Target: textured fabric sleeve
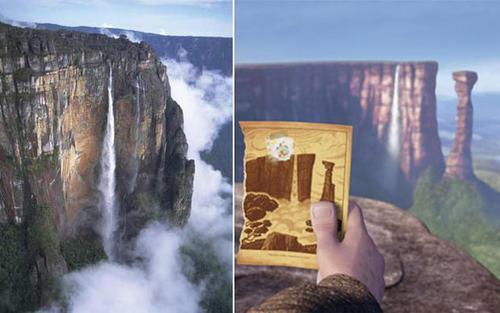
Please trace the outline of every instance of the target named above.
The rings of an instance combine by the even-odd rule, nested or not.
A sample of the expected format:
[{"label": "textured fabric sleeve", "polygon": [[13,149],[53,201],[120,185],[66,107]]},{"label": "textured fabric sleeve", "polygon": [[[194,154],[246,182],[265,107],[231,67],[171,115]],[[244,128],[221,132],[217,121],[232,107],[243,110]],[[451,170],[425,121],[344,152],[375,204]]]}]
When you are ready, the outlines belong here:
[{"label": "textured fabric sleeve", "polygon": [[337,274],[329,276],[321,281],[319,285],[308,283],[303,283],[283,290],[274,295],[258,306],[251,309],[249,312],[254,313],[313,313],[327,312],[332,313],[350,313],[354,312],[373,313],[383,312],[377,301],[362,283],[346,275]]}]

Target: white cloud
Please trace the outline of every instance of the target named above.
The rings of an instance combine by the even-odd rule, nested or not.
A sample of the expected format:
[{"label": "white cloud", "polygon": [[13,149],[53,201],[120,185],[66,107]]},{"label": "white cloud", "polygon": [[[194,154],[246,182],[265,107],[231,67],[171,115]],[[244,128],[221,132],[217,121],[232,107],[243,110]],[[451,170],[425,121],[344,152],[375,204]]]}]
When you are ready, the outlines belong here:
[{"label": "white cloud", "polygon": [[99,30],[101,34],[108,36],[108,37],[116,39],[120,37],[116,34],[115,34],[108,29],[106,28],[100,28]]},{"label": "white cloud", "polygon": [[500,73],[500,59],[486,59],[484,60],[478,60],[444,63],[440,63],[440,66],[437,77],[437,86],[436,91],[437,95],[446,98],[455,98],[456,94],[454,88],[455,83],[452,77],[452,72],[463,70],[470,70],[478,73],[478,81],[474,87],[473,93],[500,93],[500,77],[498,73]]},{"label": "white cloud", "polygon": [[[185,117],[184,126],[189,146],[188,157],[194,159],[196,166],[194,183],[193,208],[190,223],[195,229],[200,230],[204,233],[222,235],[231,233],[232,217],[224,214],[228,209],[229,201],[226,196],[232,192],[232,188],[220,172],[202,160],[199,154],[203,151],[209,151],[221,127],[232,119],[232,79],[213,71],[204,71],[200,74],[190,63],[164,59],[163,61],[166,66],[172,91],[172,96],[182,107]],[[230,242],[226,250],[232,251]]]},{"label": "white cloud", "polygon": [[121,35],[125,35],[127,38],[129,40],[136,43],[140,43],[142,41],[142,37],[137,33],[132,31],[123,31],[119,34]]},{"label": "white cloud", "polygon": [[[139,313],[182,312],[188,313],[199,311],[198,301],[200,292],[199,288],[191,284],[183,274],[182,267],[179,257],[179,249],[183,242],[181,234],[173,231],[167,231],[163,225],[155,223],[142,231],[137,240],[135,250],[135,254],[144,260],[139,263],[128,265],[106,262],[66,275],[63,281],[64,288],[68,296],[68,312],[74,313],[101,312]],[[54,307],[53,311],[58,311]]]},{"label": "white cloud", "polygon": [[199,73],[189,62],[176,62],[172,60],[162,59],[166,66],[172,91],[172,96],[181,106],[185,115],[184,128],[189,146],[188,157],[194,159],[196,167],[195,171],[193,197],[193,208],[188,225],[197,231],[207,235],[211,242],[216,243],[216,250],[230,273],[232,266],[232,213],[230,209],[232,190],[231,184],[222,176],[221,172],[215,169],[201,159],[200,153],[211,149],[213,142],[224,124],[231,121],[232,115],[232,79],[213,71],[203,71]]},{"label": "white cloud", "polygon": [[114,27],[107,24],[103,24],[102,28],[99,29],[100,33],[107,36],[111,38],[117,39],[121,35],[125,35],[129,41],[130,40],[131,42],[140,43],[142,40],[142,36],[137,33],[138,32],[130,31],[120,31],[119,33],[115,33],[113,32],[109,29],[107,28],[114,28]]}]

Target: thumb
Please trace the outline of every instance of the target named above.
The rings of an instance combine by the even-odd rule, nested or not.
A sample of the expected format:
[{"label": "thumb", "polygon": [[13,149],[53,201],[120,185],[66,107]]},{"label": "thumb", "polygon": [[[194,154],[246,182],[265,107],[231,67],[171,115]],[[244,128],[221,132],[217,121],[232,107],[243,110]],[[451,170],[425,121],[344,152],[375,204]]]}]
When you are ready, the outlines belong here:
[{"label": "thumb", "polygon": [[338,243],[337,236],[337,213],[335,208],[332,202],[324,201],[319,202],[311,204],[311,220],[313,229],[316,236],[317,242],[317,249],[320,250],[326,245],[326,246]]}]

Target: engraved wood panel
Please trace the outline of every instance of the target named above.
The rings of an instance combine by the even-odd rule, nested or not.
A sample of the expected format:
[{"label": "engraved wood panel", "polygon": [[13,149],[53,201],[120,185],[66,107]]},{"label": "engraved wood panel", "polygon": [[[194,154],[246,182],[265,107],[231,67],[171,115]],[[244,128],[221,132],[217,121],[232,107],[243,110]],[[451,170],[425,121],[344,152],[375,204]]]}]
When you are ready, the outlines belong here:
[{"label": "engraved wood panel", "polygon": [[298,191],[298,200],[301,202],[311,198],[312,176],[315,159],[315,154],[298,154],[297,157],[297,169]]},{"label": "engraved wood panel", "polygon": [[247,175],[245,183],[247,193],[248,192],[263,192],[267,193],[272,197],[290,200],[291,196],[293,172],[294,160],[293,154],[288,161],[280,161],[272,160],[267,157],[260,157],[246,162],[246,171]]},{"label": "engraved wood panel", "polygon": [[321,197],[321,201],[327,201],[334,202],[335,200],[335,185],[332,181],[333,175],[333,171],[335,164],[335,163],[323,160],[322,162],[325,168],[325,176],[322,195]]}]

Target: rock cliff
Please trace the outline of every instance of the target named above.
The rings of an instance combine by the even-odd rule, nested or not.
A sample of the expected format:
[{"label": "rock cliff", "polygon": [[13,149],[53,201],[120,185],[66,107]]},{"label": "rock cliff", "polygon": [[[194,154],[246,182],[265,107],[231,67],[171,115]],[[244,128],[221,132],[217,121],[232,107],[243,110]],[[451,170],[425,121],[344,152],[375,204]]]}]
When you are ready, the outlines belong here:
[{"label": "rock cliff", "polygon": [[478,79],[477,73],[470,71],[453,72],[453,78],[455,81],[455,88],[458,98],[457,108],[456,127],[455,137],[453,145],[446,162],[445,176],[452,178],[456,178],[464,180],[474,180],[475,177],[473,171],[472,163],[471,144],[473,132],[473,107],[471,99],[472,88]]},{"label": "rock cliff", "polygon": [[[133,236],[144,223],[153,218],[164,217],[177,225],[184,225],[189,215],[191,202],[194,162],[186,159],[187,144],[183,129],[183,119],[181,107],[172,99],[165,67],[146,44],[134,44],[124,38],[112,39],[102,35],[63,31],[48,31],[16,28],[0,23],[0,206],[7,223],[20,225],[28,231],[41,228],[53,231],[55,244],[49,248],[59,250],[59,243],[76,237],[96,238],[96,227],[99,219],[97,181],[99,174],[99,162],[104,134],[108,104],[108,85],[112,71],[112,90],[114,101],[117,196],[120,207],[120,231],[122,239]],[[59,257],[48,257],[47,249],[27,248],[36,255],[37,274],[44,272],[39,267],[46,267],[47,272],[64,272],[64,260]]]},{"label": "rock cliff", "polygon": [[[464,251],[432,235],[418,219],[395,206],[379,201],[357,197],[352,197],[363,209],[368,230],[384,257],[386,265],[384,277],[386,284],[385,294],[382,304],[384,312],[495,312],[500,305],[500,282],[496,277]],[[279,267],[243,266],[238,265],[235,270],[236,312],[245,312],[251,307],[263,301],[268,297],[283,289],[306,280],[315,281],[316,271]],[[243,189],[241,184],[236,184],[235,189],[236,194],[235,223],[235,235],[240,236],[243,220],[241,206]]]},{"label": "rock cliff", "polygon": [[[417,178],[424,169],[431,165],[443,170],[444,162],[437,127],[435,90],[437,66],[435,62],[320,62],[314,63],[273,64],[261,65],[240,65],[236,67],[236,120],[282,120],[350,124],[354,126],[353,169],[352,189],[354,193],[388,200],[406,206],[410,204],[412,190]],[[236,131],[236,179],[242,181],[242,162],[244,149],[241,132]],[[391,155],[389,143],[392,139],[395,143],[396,157]],[[391,138],[391,127],[398,127],[392,132],[397,138]]]},{"label": "rock cliff", "polygon": [[[105,30],[107,35],[118,37],[121,33],[132,38],[130,39],[144,41],[154,50],[159,57],[174,60],[178,62],[189,62],[199,71],[214,71],[221,73],[225,76],[232,76],[232,64],[233,59],[232,52],[232,38],[218,37],[176,36],[172,36],[148,33],[125,29],[88,27],[84,26],[72,27],[54,24],[40,23],[36,24],[37,29],[58,30],[66,30],[100,34]],[[215,140],[210,152],[202,152],[202,158],[207,161],[217,169],[221,171],[224,176],[229,178],[232,177],[232,157],[233,149],[232,144],[233,140],[232,135],[232,122],[229,122],[222,126],[218,136]]]}]

